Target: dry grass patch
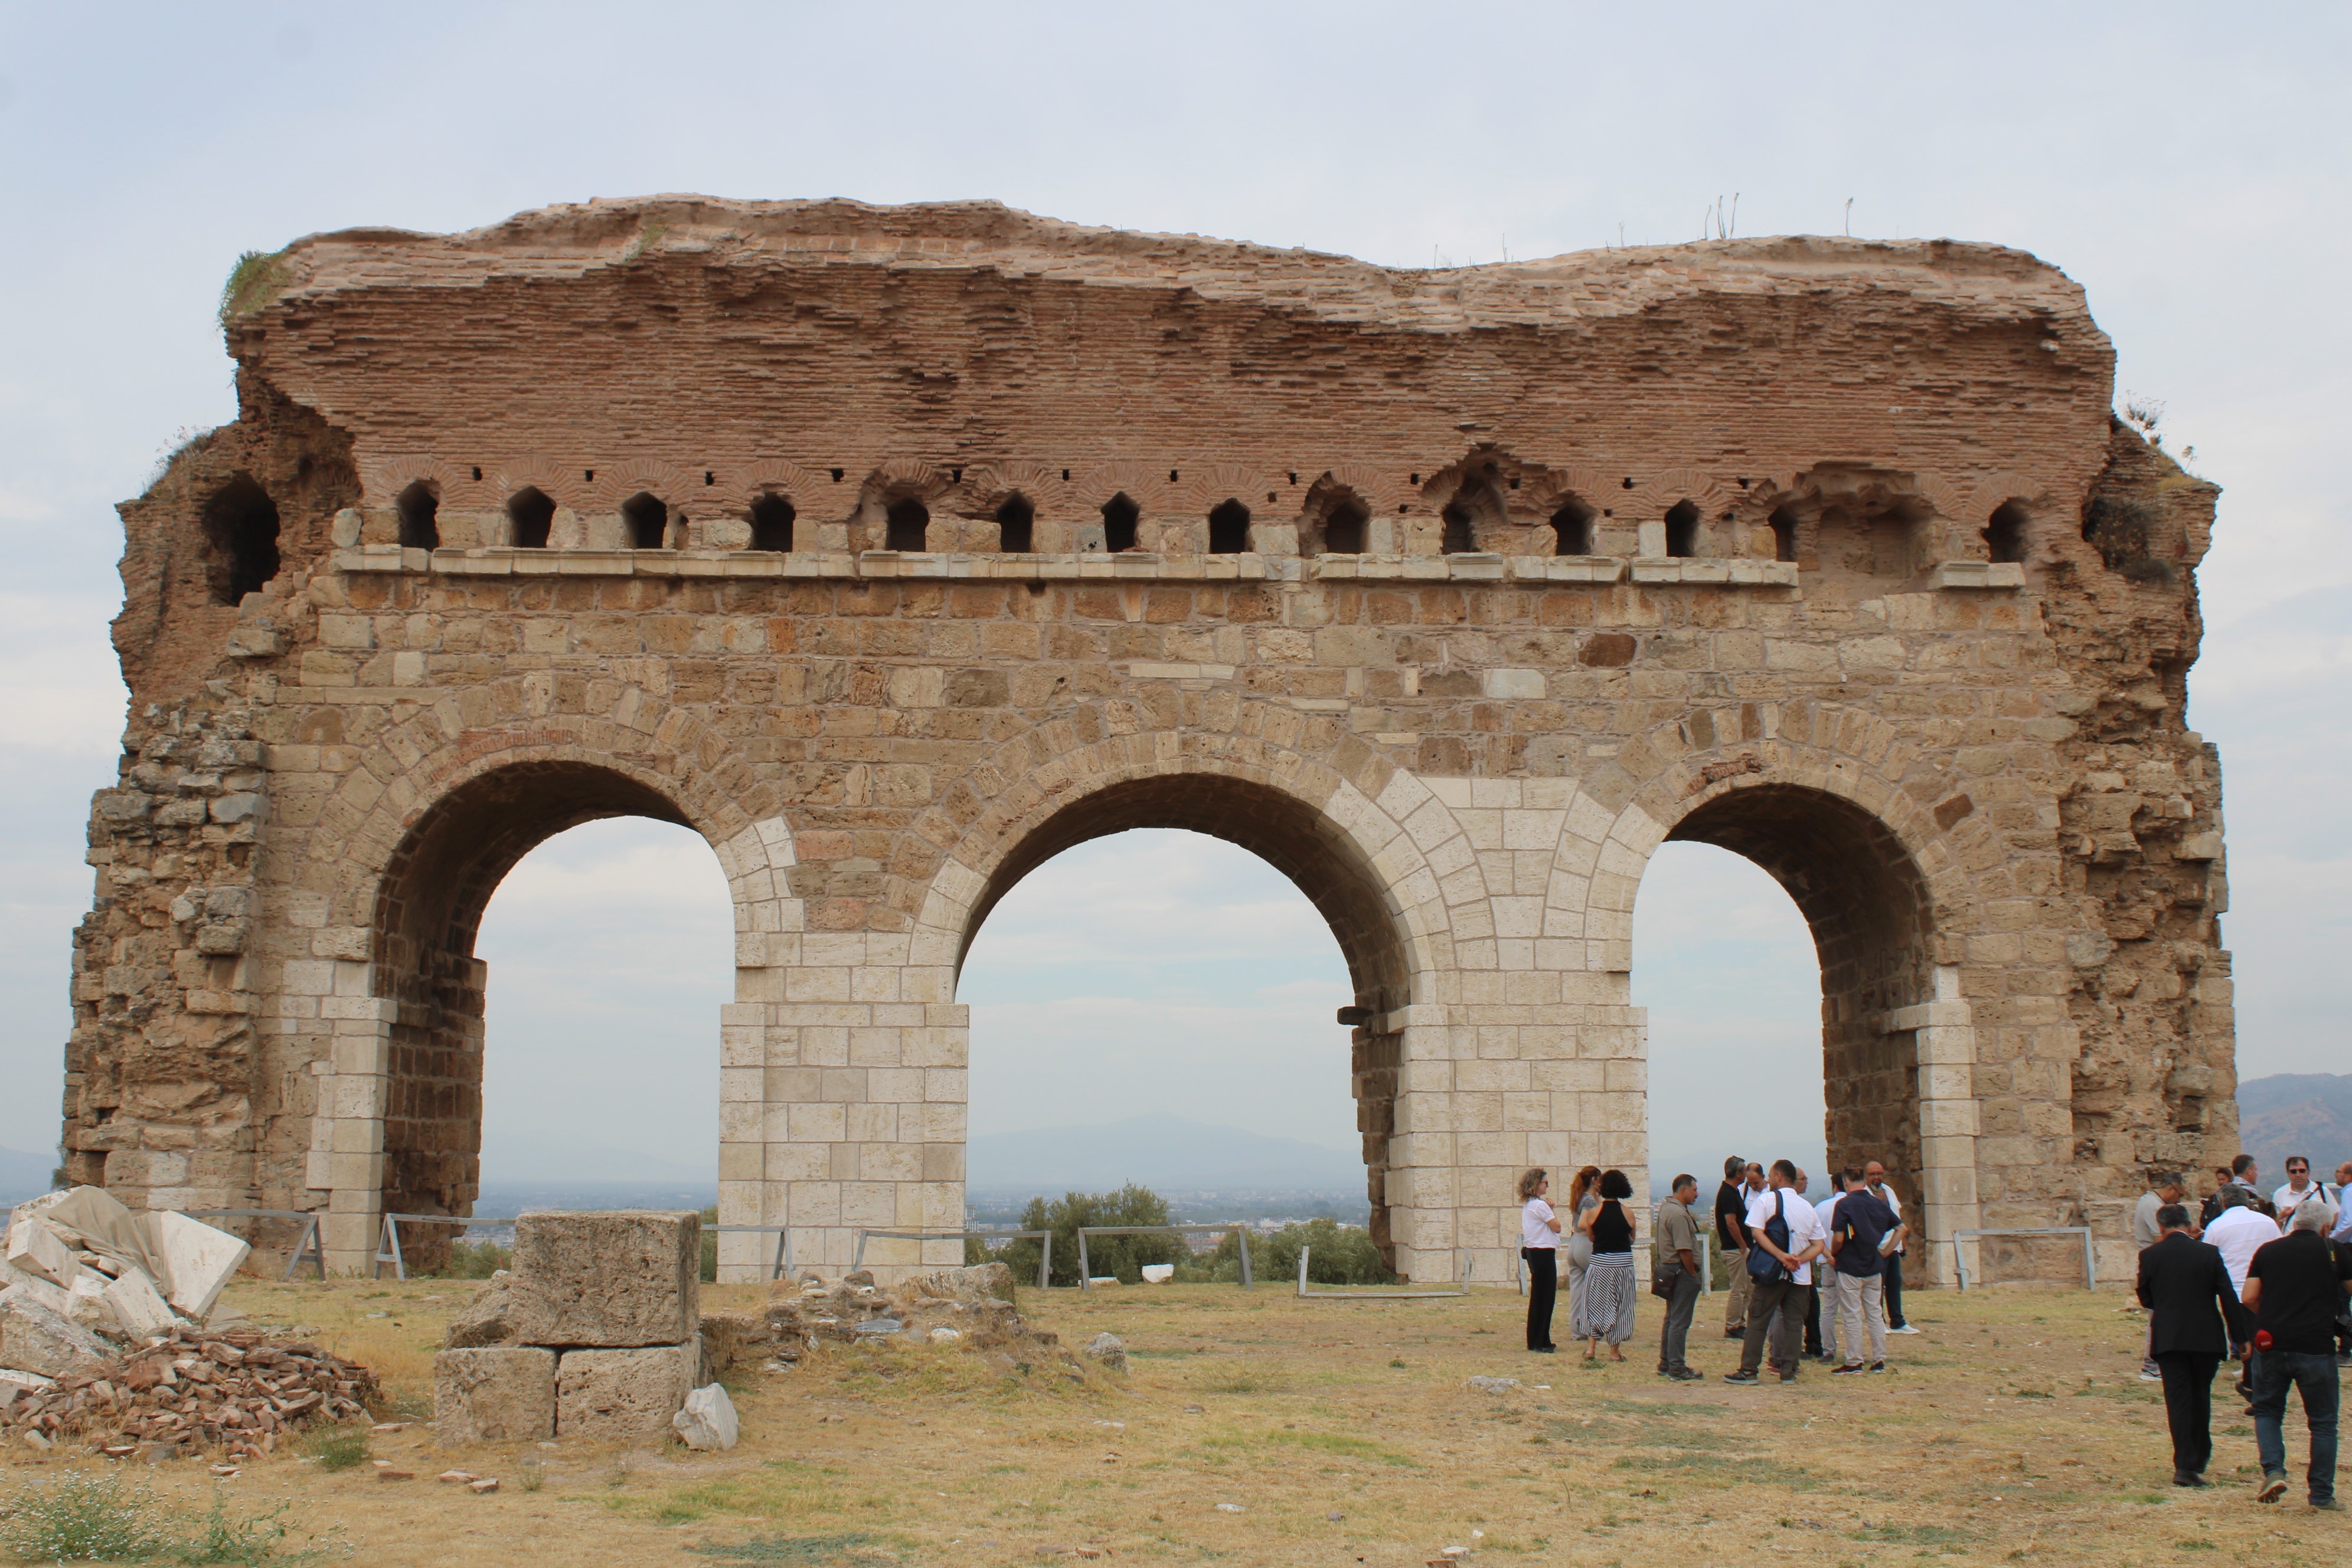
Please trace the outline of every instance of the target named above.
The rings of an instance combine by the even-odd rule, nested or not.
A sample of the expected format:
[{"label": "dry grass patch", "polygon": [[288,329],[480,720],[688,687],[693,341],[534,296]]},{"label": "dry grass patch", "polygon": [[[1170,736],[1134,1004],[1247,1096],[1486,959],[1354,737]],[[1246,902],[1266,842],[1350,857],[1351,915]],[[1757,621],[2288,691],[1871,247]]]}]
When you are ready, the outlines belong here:
[{"label": "dry grass patch", "polygon": [[[294,1499],[291,1519],[343,1528],[356,1562],[506,1568],[518,1559],[600,1564],[735,1563],[1007,1566],[1083,1547],[1149,1563],[1417,1566],[1448,1544],[1498,1561],[1591,1565],[1790,1558],[1817,1563],[2168,1564],[2223,1553],[2289,1567],[2339,1560],[2346,1535],[2338,1519],[2252,1503],[2252,1433],[2222,1392],[2213,1491],[2172,1490],[2158,1390],[2137,1382],[2141,1318],[2123,1313],[2121,1293],[2056,1289],[1913,1293],[1924,1335],[1895,1341],[1890,1373],[1835,1380],[1811,1367],[1792,1388],[1667,1384],[1650,1372],[1654,1316],[1625,1363],[1591,1372],[1517,1350],[1517,1298],[1497,1292],[1433,1303],[1300,1301],[1274,1289],[1171,1288],[1022,1297],[1024,1311],[1075,1346],[1108,1329],[1130,1347],[1127,1378],[1038,1365],[1024,1373],[961,1352],[903,1345],[827,1347],[793,1373],[735,1378],[744,1443],[727,1455],[694,1455],[674,1446],[511,1445],[445,1451],[425,1425],[370,1437],[369,1453],[428,1476],[452,1465],[507,1480],[491,1498],[278,1456],[228,1483],[233,1504]],[[371,1362],[404,1411],[428,1405],[430,1355],[467,1283],[239,1285],[232,1300],[258,1321],[307,1329],[338,1352]],[[152,1472],[157,1493],[194,1514],[210,1496],[203,1467],[180,1463]],[[755,1307],[762,1287],[705,1288],[713,1310]],[[1727,1371],[1736,1348],[1703,1331],[1695,1364]],[[11,1481],[94,1462],[7,1459]],[[1488,1394],[1463,1385],[1471,1374],[1517,1376],[1520,1389]]]}]

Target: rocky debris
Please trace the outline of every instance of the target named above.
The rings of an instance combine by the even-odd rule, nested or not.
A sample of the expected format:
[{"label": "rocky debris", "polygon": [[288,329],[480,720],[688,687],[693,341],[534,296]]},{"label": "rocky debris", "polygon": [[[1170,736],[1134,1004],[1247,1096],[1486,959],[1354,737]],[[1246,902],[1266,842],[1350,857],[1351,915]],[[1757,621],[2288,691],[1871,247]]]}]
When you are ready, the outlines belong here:
[{"label": "rocky debris", "polygon": [[734,1447],[740,1436],[739,1426],[732,1404],[723,1387],[714,1383],[689,1393],[683,1407],[672,1417],[671,1426],[688,1447],[702,1451],[726,1450]]},{"label": "rocky debris", "polygon": [[[99,1449],[135,1442],[189,1451],[226,1445],[232,1458],[271,1451],[281,1434],[362,1417],[378,1389],[373,1373],[308,1343],[277,1344],[250,1331],[207,1335],[181,1324],[91,1368],[25,1387],[0,1413],[0,1426],[44,1447],[69,1439],[88,1439]],[[0,1385],[23,1385],[21,1373],[0,1373]]]},{"label": "rocky debris", "polygon": [[0,1300],[31,1300],[49,1311],[101,1332],[134,1337],[167,1331],[178,1316],[201,1325],[211,1316],[226,1284],[251,1250],[242,1239],[185,1215],[163,1210],[132,1211],[102,1189],[84,1186],[47,1194],[13,1210],[7,1234],[7,1264]]},{"label": "rocky debris", "polygon": [[707,1322],[699,1315],[700,1216],[691,1212],[527,1212],[518,1221],[514,1269],[497,1273],[451,1320],[435,1366],[436,1426],[443,1442],[464,1443],[574,1436],[635,1438],[663,1435],[701,1378],[706,1336],[716,1336],[730,1359],[766,1332],[757,1319],[721,1318]]},{"label": "rocky debris", "polygon": [[1123,1342],[1114,1334],[1105,1331],[1097,1334],[1086,1348],[1085,1354],[1112,1373],[1124,1373],[1128,1367],[1127,1352]]},{"label": "rocky debris", "polygon": [[1080,1364],[1051,1332],[1028,1326],[1013,1305],[1013,1276],[1001,1262],[933,1271],[892,1287],[877,1286],[868,1269],[833,1279],[810,1271],[772,1286],[770,1304],[761,1314],[709,1313],[700,1320],[704,1378],[754,1366],[774,1373],[789,1371],[821,1344],[880,1343],[919,1345],[988,1356],[1005,1371],[1053,1364],[1076,1374]]}]

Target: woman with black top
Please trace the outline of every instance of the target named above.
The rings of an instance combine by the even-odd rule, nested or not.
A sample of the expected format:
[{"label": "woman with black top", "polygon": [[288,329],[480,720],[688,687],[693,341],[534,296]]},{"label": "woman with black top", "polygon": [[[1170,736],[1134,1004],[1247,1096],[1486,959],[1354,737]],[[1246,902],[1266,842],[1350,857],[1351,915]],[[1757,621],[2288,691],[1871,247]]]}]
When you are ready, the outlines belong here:
[{"label": "woman with black top", "polygon": [[1571,1323],[1572,1337],[1587,1340],[1586,1365],[1597,1364],[1597,1349],[1605,1339],[1614,1362],[1625,1362],[1621,1347],[1634,1332],[1636,1286],[1633,1252],[1634,1226],[1622,1204],[1633,1194],[1631,1183],[1622,1171],[1612,1169],[1601,1174],[1598,1205],[1577,1221],[1580,1231],[1589,1238],[1593,1250]]}]

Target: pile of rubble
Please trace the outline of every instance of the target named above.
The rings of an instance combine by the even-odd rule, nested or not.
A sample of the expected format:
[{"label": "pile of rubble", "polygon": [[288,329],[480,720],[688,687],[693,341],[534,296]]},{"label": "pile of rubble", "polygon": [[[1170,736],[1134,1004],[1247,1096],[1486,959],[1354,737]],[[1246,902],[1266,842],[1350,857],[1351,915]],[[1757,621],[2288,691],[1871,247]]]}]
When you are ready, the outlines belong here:
[{"label": "pile of rubble", "polygon": [[[726,1403],[723,1390],[697,1391],[703,1380],[698,1333],[700,1220],[692,1211],[526,1212],[517,1219],[512,1271],[500,1271],[452,1321],[435,1363],[436,1426],[444,1443],[549,1439],[558,1436],[628,1441],[677,1431],[690,1442],[731,1447],[735,1425],[730,1409],[719,1420],[709,1413]],[[688,1414],[688,1395],[703,1394]]]},{"label": "pile of rubble", "polygon": [[984,1356],[1003,1372],[1027,1373],[1044,1365],[1081,1376],[1079,1364],[1053,1332],[1030,1326],[1015,1308],[1013,1279],[1005,1264],[992,1263],[940,1270],[888,1287],[877,1285],[871,1271],[861,1269],[836,1279],[810,1272],[772,1286],[770,1305],[761,1314],[715,1313],[701,1317],[703,1361],[710,1376],[754,1363],[780,1371],[798,1363],[806,1352],[826,1343],[911,1343],[946,1346]]},{"label": "pile of rubble", "polygon": [[371,1372],[308,1343],[273,1345],[253,1331],[225,1331],[215,1338],[179,1325],[90,1371],[50,1378],[0,1371],[5,1426],[37,1450],[78,1438],[119,1458],[146,1444],[194,1451],[226,1447],[232,1458],[274,1451],[280,1434],[362,1417],[378,1388]]},{"label": "pile of rubble", "polygon": [[273,1345],[251,1331],[205,1331],[223,1289],[251,1250],[242,1239],[177,1213],[131,1210],[99,1188],[80,1187],[43,1196],[16,1208],[10,1216],[0,1289],[0,1426],[37,1450],[68,1439],[88,1439],[120,1455],[145,1443],[190,1449],[226,1446],[238,1456],[269,1450],[281,1432],[359,1415],[376,1389],[373,1374],[309,1344]]}]

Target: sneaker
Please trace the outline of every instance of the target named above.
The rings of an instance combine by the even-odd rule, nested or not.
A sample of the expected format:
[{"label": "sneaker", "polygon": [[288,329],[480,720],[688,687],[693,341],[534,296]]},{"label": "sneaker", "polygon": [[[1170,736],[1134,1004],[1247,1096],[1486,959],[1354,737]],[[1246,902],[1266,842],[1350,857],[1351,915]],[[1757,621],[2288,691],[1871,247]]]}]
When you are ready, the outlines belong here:
[{"label": "sneaker", "polygon": [[1675,1381],[1691,1381],[1701,1380],[1704,1374],[1694,1369],[1683,1367],[1669,1374]]},{"label": "sneaker", "polygon": [[1790,1384],[1798,1382],[1798,1373],[1793,1370],[1780,1373],[1780,1382],[1784,1384]]},{"label": "sneaker", "polygon": [[1727,1328],[1724,1331],[1723,1337],[1727,1340],[1743,1340],[1745,1336],[1744,1326],[1734,1328]]},{"label": "sneaker", "polygon": [[2315,1510],[2343,1511],[2344,1504],[2331,1496],[2326,1499],[2315,1499],[2310,1501],[2309,1506]]},{"label": "sneaker", "polygon": [[1725,1375],[1723,1379],[1727,1384],[1757,1384],[1760,1380],[1758,1373],[1752,1371],[1741,1370]]},{"label": "sneaker", "polygon": [[1893,1334],[1901,1334],[1907,1335],[1917,1334],[1922,1331],[1906,1323],[1891,1327],[1887,1331]]},{"label": "sneaker", "polygon": [[2139,1381],[2147,1384],[2160,1384],[2162,1380],[2160,1373],[2144,1370],[2139,1375]]},{"label": "sneaker", "polygon": [[2284,1471],[2273,1471],[2265,1476],[2257,1491],[2257,1501],[2267,1504],[2275,1502],[2287,1491],[2288,1479]]},{"label": "sneaker", "polygon": [[1863,1373],[1868,1370],[1863,1363],[1855,1362],[1843,1363],[1832,1369],[1832,1375],[1854,1374]]},{"label": "sneaker", "polygon": [[1530,1353],[1553,1354],[1557,1353],[1557,1347],[1549,1345],[1528,1347]]},{"label": "sneaker", "polygon": [[2171,1484],[2178,1488],[2207,1488],[2210,1484],[2201,1475],[2185,1471],[2175,1471]]},{"label": "sneaker", "polygon": [[1868,1370],[1872,1372],[1880,1372],[1885,1370],[1886,1363],[1883,1360],[1871,1362]]}]

